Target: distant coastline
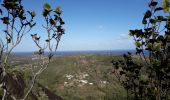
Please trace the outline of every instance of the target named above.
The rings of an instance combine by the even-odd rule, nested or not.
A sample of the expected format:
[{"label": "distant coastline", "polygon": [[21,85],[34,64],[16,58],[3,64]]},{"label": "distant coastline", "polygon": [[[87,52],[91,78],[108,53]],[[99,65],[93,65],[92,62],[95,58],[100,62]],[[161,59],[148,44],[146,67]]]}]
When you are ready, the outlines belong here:
[{"label": "distant coastline", "polygon": [[[58,51],[53,54],[56,56],[70,55],[79,54],[114,54],[119,55],[129,52],[135,53],[135,50],[84,50],[82,51]],[[22,56],[32,56],[33,54],[33,52],[14,52],[11,54],[15,55]],[[45,53],[48,54],[48,52]]]}]

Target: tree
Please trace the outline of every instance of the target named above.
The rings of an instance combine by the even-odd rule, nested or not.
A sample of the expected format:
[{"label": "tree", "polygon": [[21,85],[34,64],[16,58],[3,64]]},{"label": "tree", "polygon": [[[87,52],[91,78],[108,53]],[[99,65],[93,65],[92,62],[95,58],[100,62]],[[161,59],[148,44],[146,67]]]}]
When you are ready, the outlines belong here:
[{"label": "tree", "polygon": [[[168,0],[163,0],[162,3],[162,7],[158,7],[158,3],[154,0],[150,0],[148,7],[150,8],[146,12],[142,20],[142,24],[144,25],[144,29],[140,29],[130,30],[128,35],[132,36],[135,42],[136,50],[136,56],[128,51],[128,54],[124,54],[122,59],[112,61],[114,69],[114,72],[117,77],[127,92],[127,99],[144,100],[169,100],[170,94],[170,14],[169,16],[170,1]],[[164,11],[163,15],[162,11]]]},{"label": "tree", "polygon": [[[36,53],[39,58],[38,61],[38,65],[37,63],[38,68],[34,68],[35,64],[30,65],[30,69],[32,72],[30,87],[26,87],[25,81],[21,72],[15,71],[15,66],[12,66],[9,57],[14,48],[22,41],[23,36],[24,36],[30,32],[30,30],[37,24],[34,22],[34,18],[37,14],[33,11],[26,11],[23,6],[22,4],[22,0],[3,0],[3,1],[2,5],[3,9],[0,9],[0,17],[3,24],[2,28],[4,28],[0,38],[0,79],[1,89],[3,94],[2,96],[2,100],[7,99],[19,99],[23,98],[23,100],[27,98],[34,86],[37,76],[41,74],[43,71],[47,69],[51,60],[52,60],[53,54],[56,51],[62,35],[63,35],[65,30],[62,27],[63,24],[65,24],[61,17],[62,10],[61,10],[60,6],[55,9],[51,9],[50,5],[48,3],[44,4],[42,16],[44,17],[46,24],[47,25],[43,25],[43,28],[45,28],[47,32],[47,38],[44,43],[44,46],[41,46],[39,42],[41,40],[37,33],[35,34],[31,34],[31,36],[34,42],[39,49]],[[27,92],[25,94],[24,89],[28,88]],[[48,51],[47,55],[46,51]]]}]

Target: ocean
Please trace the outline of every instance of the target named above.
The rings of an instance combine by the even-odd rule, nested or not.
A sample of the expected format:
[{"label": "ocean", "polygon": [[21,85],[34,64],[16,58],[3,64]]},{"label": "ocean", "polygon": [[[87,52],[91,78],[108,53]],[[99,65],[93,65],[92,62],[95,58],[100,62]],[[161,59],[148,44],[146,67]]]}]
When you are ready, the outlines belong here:
[{"label": "ocean", "polygon": [[[106,54],[110,55],[111,54],[120,55],[124,54],[128,52],[135,53],[135,50],[88,50],[86,51],[58,51],[54,53],[52,53],[56,56],[72,55],[77,54]],[[32,56],[33,54],[33,52],[13,52],[12,55],[23,56]],[[45,54],[48,54],[48,52],[45,52]]]}]

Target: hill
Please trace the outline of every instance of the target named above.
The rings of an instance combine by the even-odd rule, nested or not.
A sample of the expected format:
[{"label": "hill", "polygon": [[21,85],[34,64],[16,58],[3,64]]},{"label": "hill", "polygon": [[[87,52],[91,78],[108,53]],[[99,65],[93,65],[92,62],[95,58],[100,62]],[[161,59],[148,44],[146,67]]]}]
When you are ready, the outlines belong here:
[{"label": "hill", "polygon": [[113,98],[124,97],[125,94],[123,89],[120,85],[118,81],[112,73],[112,65],[110,62],[112,58],[117,59],[121,57],[122,56],[111,55],[107,55],[87,54],[80,54],[82,55],[76,54],[78,55],[68,55],[59,57],[55,57],[55,58],[49,67],[38,79],[39,82],[58,95],[64,98],[64,100],[105,100],[113,100]]}]

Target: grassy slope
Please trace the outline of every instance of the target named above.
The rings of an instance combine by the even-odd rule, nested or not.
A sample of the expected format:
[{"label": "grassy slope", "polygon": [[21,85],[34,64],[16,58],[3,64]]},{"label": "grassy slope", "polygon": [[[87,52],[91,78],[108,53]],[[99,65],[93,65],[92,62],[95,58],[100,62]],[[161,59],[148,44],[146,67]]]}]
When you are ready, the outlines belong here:
[{"label": "grassy slope", "polygon": [[[125,93],[123,89],[119,84],[115,77],[114,76],[111,72],[112,66],[110,62],[112,59],[116,59],[120,57],[121,56],[109,55],[94,55],[89,54],[85,55],[69,55],[61,57],[56,57],[49,67],[39,78],[39,82],[46,87],[54,92],[64,98],[64,100],[102,100],[104,99],[111,100],[115,98],[117,99],[122,96],[126,94]],[[81,86],[80,87],[81,83],[76,81],[78,80],[86,80],[90,83],[93,83],[93,85],[87,84]],[[71,79],[70,80],[66,78],[66,74],[75,76]],[[82,79],[80,76],[83,74],[87,74],[90,75]],[[68,82],[67,86],[63,84],[65,83],[63,82]],[[103,83],[105,80],[106,84]]]}]

